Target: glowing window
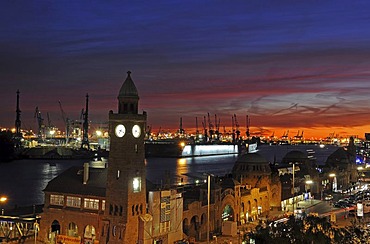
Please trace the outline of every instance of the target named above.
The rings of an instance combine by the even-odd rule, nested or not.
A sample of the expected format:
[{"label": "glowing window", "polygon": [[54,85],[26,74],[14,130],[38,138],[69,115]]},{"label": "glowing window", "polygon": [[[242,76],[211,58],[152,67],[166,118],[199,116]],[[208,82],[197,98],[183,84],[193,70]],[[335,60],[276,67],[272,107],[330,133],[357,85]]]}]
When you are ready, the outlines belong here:
[{"label": "glowing window", "polygon": [[141,190],[141,179],[140,177],[137,177],[133,178],[133,191],[134,193],[142,191]]},{"label": "glowing window", "polygon": [[52,205],[56,205],[63,206],[64,204],[64,196],[62,195],[52,195],[54,194],[50,195],[50,204]]},{"label": "glowing window", "polygon": [[93,199],[85,198],[84,201],[84,208],[87,209],[91,209],[98,210],[99,208],[99,200],[97,199]]},{"label": "glowing window", "polygon": [[79,197],[67,196],[67,201],[66,206],[71,207],[80,208],[81,206],[81,198]]}]

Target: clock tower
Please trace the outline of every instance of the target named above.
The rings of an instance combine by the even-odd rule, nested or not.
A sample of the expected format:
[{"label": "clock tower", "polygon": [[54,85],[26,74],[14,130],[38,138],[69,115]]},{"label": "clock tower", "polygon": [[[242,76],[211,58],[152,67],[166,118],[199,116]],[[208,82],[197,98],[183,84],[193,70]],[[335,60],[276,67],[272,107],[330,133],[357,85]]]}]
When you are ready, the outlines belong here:
[{"label": "clock tower", "polygon": [[142,239],[142,232],[139,228],[139,218],[146,214],[146,175],[145,162],[144,139],[144,130],[145,129],[147,116],[145,111],[142,115],[138,113],[138,106],[139,96],[135,85],[131,77],[131,73],[129,70],[127,77],[120,90],[118,96],[118,113],[109,112],[109,125],[110,147],[106,192],[105,216],[102,239],[101,241],[105,243],[141,243]]}]

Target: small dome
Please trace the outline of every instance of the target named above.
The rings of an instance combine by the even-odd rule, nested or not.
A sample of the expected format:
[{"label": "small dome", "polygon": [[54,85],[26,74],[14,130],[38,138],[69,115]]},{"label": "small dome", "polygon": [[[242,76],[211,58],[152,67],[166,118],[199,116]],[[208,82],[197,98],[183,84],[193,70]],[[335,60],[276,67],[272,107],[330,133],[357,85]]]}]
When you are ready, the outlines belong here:
[{"label": "small dome", "polygon": [[343,148],[338,148],[337,150],[330,155],[329,156],[327,159],[327,163],[332,163],[334,164],[339,163],[346,164],[350,164],[350,161],[348,155],[349,153]]},{"label": "small dome", "polygon": [[294,150],[289,152],[283,157],[282,162],[282,163],[299,162],[305,162],[309,159],[307,155],[303,152],[298,150]]},{"label": "small dome", "polygon": [[236,162],[237,165],[237,163],[250,164],[266,164],[268,165],[269,163],[264,157],[257,153],[246,153],[240,156],[239,156]]},{"label": "small dome", "polygon": [[235,178],[239,180],[239,176],[242,175],[248,174],[261,175],[269,175],[271,172],[270,163],[263,157],[260,154],[256,153],[246,153],[242,155],[236,160],[236,161],[232,170],[232,174]]},{"label": "small dome", "polygon": [[119,92],[118,98],[131,97],[139,98],[138,93],[138,92],[136,87],[130,75],[132,73],[129,71],[126,73],[128,74],[126,79],[121,88]]}]

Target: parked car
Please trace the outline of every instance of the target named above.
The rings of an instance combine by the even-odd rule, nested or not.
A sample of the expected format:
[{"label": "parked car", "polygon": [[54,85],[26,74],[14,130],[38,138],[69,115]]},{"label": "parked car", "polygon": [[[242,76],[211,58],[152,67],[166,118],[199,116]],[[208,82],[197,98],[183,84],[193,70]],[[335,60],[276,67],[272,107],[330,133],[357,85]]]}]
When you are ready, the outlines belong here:
[{"label": "parked car", "polygon": [[326,195],[324,199],[327,201],[329,201],[333,199],[333,196],[329,194],[330,195]]}]

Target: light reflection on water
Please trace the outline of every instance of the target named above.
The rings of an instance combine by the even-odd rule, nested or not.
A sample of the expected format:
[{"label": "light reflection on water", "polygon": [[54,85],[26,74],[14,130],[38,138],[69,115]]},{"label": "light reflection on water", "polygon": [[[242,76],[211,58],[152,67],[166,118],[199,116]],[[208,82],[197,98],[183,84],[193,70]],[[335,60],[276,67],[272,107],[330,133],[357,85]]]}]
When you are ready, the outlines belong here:
[{"label": "light reflection on water", "polygon": [[[5,207],[10,208],[16,205],[21,206],[36,204],[42,204],[44,200],[44,195],[43,190],[46,186],[48,182],[67,169],[73,166],[82,166],[86,160],[17,160],[12,162],[0,164],[0,195],[5,195],[9,198]],[[175,159],[177,158],[150,158],[146,159],[147,173],[147,178],[155,184],[160,184],[169,178],[172,184],[176,184],[182,180],[183,184],[192,183],[200,177],[204,177],[203,173],[210,173],[216,175],[223,175],[230,173],[236,159],[236,155],[227,155],[223,156],[215,156]],[[107,159],[90,162],[90,166],[102,168],[106,167]]]},{"label": "light reflection on water", "polygon": [[209,173],[220,176],[230,173],[235,162],[237,157],[236,155],[226,155],[222,156],[216,156],[180,158],[179,159],[171,158],[153,158],[147,159],[147,176],[149,180],[156,184],[160,184],[169,174],[172,185],[181,182],[184,184],[193,183],[198,179],[205,178],[204,174]]}]

